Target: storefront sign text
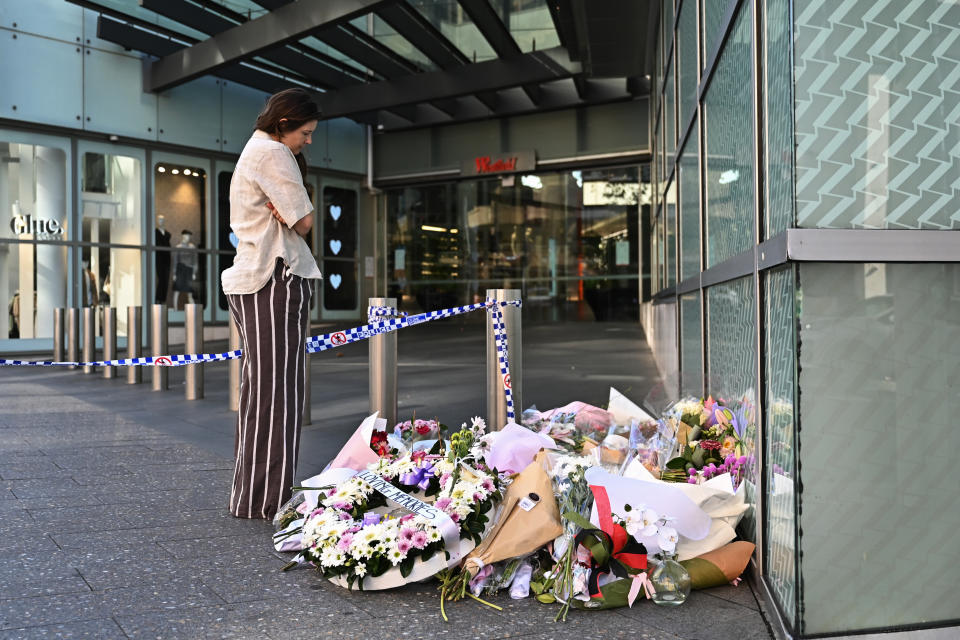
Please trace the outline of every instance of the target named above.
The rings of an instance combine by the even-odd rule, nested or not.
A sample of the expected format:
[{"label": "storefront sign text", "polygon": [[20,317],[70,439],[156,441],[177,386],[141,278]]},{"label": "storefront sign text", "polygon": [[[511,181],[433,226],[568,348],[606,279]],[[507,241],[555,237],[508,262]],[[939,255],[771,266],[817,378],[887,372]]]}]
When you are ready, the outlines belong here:
[{"label": "storefront sign text", "polygon": [[507,153],[496,156],[485,155],[479,156],[463,161],[460,172],[464,175],[479,175],[533,171],[536,167],[535,151],[525,151],[523,152]]},{"label": "storefront sign text", "polygon": [[42,219],[36,219],[31,215],[16,215],[11,218],[10,227],[14,235],[33,234],[40,236],[57,236],[62,235],[63,229],[60,221],[53,219],[46,220]]}]

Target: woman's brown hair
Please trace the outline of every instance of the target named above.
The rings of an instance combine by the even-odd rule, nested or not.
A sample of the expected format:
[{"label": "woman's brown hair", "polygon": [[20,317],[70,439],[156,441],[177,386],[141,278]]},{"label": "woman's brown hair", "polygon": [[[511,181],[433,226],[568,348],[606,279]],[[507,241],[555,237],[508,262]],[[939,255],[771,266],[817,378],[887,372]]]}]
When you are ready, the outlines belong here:
[{"label": "woman's brown hair", "polygon": [[277,136],[296,129],[308,122],[319,119],[321,115],[320,109],[307,90],[300,88],[291,88],[272,95],[268,100],[263,110],[258,117],[256,123],[255,128]]}]

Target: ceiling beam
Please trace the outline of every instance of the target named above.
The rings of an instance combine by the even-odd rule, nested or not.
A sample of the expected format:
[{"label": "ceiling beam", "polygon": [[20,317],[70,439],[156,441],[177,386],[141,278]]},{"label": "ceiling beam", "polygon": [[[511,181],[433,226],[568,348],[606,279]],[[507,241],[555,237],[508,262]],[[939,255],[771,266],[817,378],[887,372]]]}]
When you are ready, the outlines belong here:
[{"label": "ceiling beam", "polygon": [[265,15],[233,27],[194,45],[164,57],[152,64],[147,85],[151,91],[158,92],[204,75],[213,73],[222,67],[254,57],[268,50],[305,37],[320,27],[340,24],[395,0],[300,0],[280,7]]},{"label": "ceiling beam", "polygon": [[509,60],[497,59],[470,65],[457,70],[432,72],[405,76],[392,80],[353,86],[324,94],[321,98],[321,107],[325,118],[349,117],[351,113],[386,109],[394,106],[412,104],[457,97],[564,78],[580,73],[580,64],[570,61],[564,48],[555,48],[520,55]]},{"label": "ceiling beam", "polygon": [[377,74],[386,78],[395,78],[419,71],[416,67],[391,51],[366,34],[350,25],[339,25],[331,28],[324,29],[313,34],[317,38],[341,52],[359,64],[370,69]]}]

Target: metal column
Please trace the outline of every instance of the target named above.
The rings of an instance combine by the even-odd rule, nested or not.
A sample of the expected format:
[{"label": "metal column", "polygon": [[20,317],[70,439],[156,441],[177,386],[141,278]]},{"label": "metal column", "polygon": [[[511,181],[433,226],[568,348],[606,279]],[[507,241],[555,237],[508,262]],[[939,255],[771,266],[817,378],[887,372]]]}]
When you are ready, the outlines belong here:
[{"label": "metal column", "polygon": [[55,362],[62,362],[64,359],[64,332],[65,308],[59,307],[54,309],[53,324],[53,352],[52,357]]},{"label": "metal column", "polygon": [[[96,307],[84,307],[82,310],[83,319],[82,324],[82,338],[83,362],[91,362],[96,360],[95,337],[96,339],[95,329]],[[82,369],[85,374],[94,373],[97,367],[86,365]]]},{"label": "metal column", "polygon": [[[241,359],[232,359],[228,361],[228,367],[229,407],[230,411],[237,411],[239,408],[240,386],[240,375]],[[228,351],[234,351],[241,348],[241,343],[239,330],[232,313],[229,313],[229,340]]]},{"label": "metal column", "polygon": [[[385,334],[379,334],[369,339],[368,363],[369,377],[369,406],[371,412],[378,411],[381,418],[386,419],[389,428],[397,423],[398,405],[398,383],[397,368],[398,364],[397,345],[397,332],[393,331]],[[385,307],[394,312],[389,316],[380,316],[381,320],[396,315],[397,298],[369,298],[370,307]],[[371,317],[368,321],[375,321],[377,317]]]},{"label": "metal column", "polygon": [[[117,322],[116,309],[107,305],[103,310],[103,360],[107,361],[116,359],[117,353]],[[110,379],[115,377],[117,372],[117,368],[112,366],[105,366],[103,369],[103,378]]]},{"label": "metal column", "polygon": [[[185,304],[185,319],[186,342],[185,346],[187,354],[198,354],[203,352],[203,306],[199,304]],[[204,397],[203,363],[186,365],[185,382],[185,396],[187,400],[198,400]]]},{"label": "metal column", "polygon": [[[494,331],[492,312],[487,311],[486,360],[487,364],[486,381],[486,405],[487,425],[489,430],[498,430],[507,424],[507,408],[504,390],[504,385],[510,385],[516,421],[521,409],[522,351],[521,324],[521,310],[516,305],[500,306],[507,339],[507,356],[510,378],[506,381],[501,373]],[[495,289],[486,291],[486,299],[500,302],[520,299],[521,291],[517,289]]]},{"label": "metal column", "polygon": [[[132,306],[127,308],[127,357],[132,359],[141,357],[142,317],[142,308],[138,306]],[[142,382],[142,378],[143,366],[127,366],[127,384],[138,384]]]},{"label": "metal column", "polygon": [[[154,357],[168,354],[168,343],[167,306],[162,304],[153,304],[152,308],[151,327],[151,352]],[[152,387],[154,391],[168,390],[168,381],[169,373],[166,366],[156,366],[152,367]]]},{"label": "metal column", "polygon": [[[67,348],[66,359],[70,362],[77,362],[79,358],[80,322],[80,318],[79,309],[70,307],[67,311]],[[76,366],[70,366],[69,369],[76,369]]]}]

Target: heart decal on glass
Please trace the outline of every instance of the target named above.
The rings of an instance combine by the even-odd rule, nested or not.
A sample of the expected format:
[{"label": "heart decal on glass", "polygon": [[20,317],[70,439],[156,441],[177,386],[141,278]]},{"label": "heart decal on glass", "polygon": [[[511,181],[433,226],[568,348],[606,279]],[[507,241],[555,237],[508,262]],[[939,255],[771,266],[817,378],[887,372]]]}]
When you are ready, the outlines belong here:
[{"label": "heart decal on glass", "polygon": [[331,239],[329,242],[329,246],[331,250],[334,255],[338,255],[342,247],[341,241],[336,239]]},{"label": "heart decal on glass", "polygon": [[331,205],[329,209],[330,214],[333,220],[337,222],[341,216],[342,211],[341,206],[337,205]]},{"label": "heart decal on glass", "polygon": [[229,241],[234,248],[236,248],[237,247],[239,243],[239,239],[233,231],[229,235]]},{"label": "heart decal on glass", "polygon": [[331,274],[329,278],[330,283],[334,290],[338,289],[342,282],[342,276],[339,274]]}]

